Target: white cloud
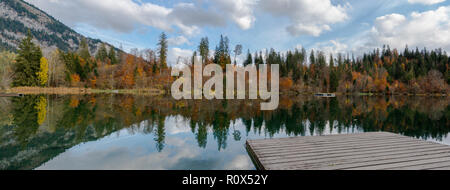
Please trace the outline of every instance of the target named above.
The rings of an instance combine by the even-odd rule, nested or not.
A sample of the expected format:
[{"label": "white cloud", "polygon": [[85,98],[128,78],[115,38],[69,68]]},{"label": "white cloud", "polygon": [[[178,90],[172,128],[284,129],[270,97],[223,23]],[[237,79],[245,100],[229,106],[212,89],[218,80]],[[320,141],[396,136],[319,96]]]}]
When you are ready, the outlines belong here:
[{"label": "white cloud", "polygon": [[335,5],[329,0],[236,0],[232,1],[226,0],[219,0],[197,1],[194,3],[177,3],[170,7],[161,6],[154,3],[130,0],[104,0],[100,1],[82,0],[73,0],[69,1],[61,0],[26,0],[59,19],[65,23],[73,27],[79,24],[88,24],[103,29],[110,29],[125,33],[139,29],[138,27],[148,26],[171,32],[177,31],[187,36],[192,36],[200,33],[201,28],[206,27],[223,27],[227,25],[227,21],[231,20],[244,30],[250,29],[254,25],[256,20],[255,11],[256,8],[275,16],[282,17],[286,17],[290,20],[291,24],[286,28],[289,33],[295,36],[304,35],[318,36],[325,31],[331,30],[331,25],[345,20],[349,17],[346,12],[350,4],[340,5]]},{"label": "white cloud", "polygon": [[376,19],[373,27],[367,37],[368,41],[365,45],[371,47],[379,46],[386,44],[396,48],[403,48],[407,45],[413,47],[442,48],[450,52],[450,6],[445,7],[440,7],[437,9],[419,13],[420,12],[414,12],[408,17],[398,14],[392,14],[383,16]]},{"label": "white cloud", "polygon": [[350,4],[342,5],[333,5],[330,0],[260,0],[259,3],[261,9],[275,16],[287,17],[291,21],[291,25],[287,27],[287,31],[294,36],[306,35],[319,36],[322,32],[331,30],[331,24],[342,22],[348,18],[346,11]]},{"label": "white cloud", "polygon": [[336,57],[336,55],[340,53],[344,54],[348,52],[348,45],[344,43],[340,42],[336,40],[330,40],[330,41],[322,43],[317,43],[313,49],[322,51],[327,57],[331,54]]},{"label": "white cloud", "polygon": [[247,169],[248,170],[254,167],[251,160],[250,159],[247,155],[237,155],[230,163],[229,162],[225,168],[232,170],[243,170]]},{"label": "white cloud", "polygon": [[73,0],[69,1],[63,0],[27,0],[27,1],[49,13],[51,15],[69,25],[73,27],[74,26],[81,23],[86,23],[104,29],[111,29],[122,32],[128,32],[134,30],[137,24],[142,24],[166,30],[171,30],[171,26],[167,21],[167,17],[171,11],[171,9],[149,3],[138,4],[131,0],[103,0],[99,1],[83,0]]},{"label": "white cloud", "polygon": [[182,36],[176,36],[178,37],[170,38],[167,40],[169,44],[170,45],[179,46],[185,44],[190,44],[189,40],[186,37]]},{"label": "white cloud", "polygon": [[193,51],[192,50],[177,48],[170,48],[168,54],[168,61],[169,65],[176,65],[178,60],[183,61],[187,60],[193,55]]},{"label": "white cloud", "polygon": [[180,3],[176,4],[171,12],[168,16],[170,22],[174,23],[174,25],[178,27],[185,34],[191,36],[196,34],[200,31],[199,27],[210,26],[217,27],[226,25],[226,19],[221,15],[213,11],[203,9],[198,7],[191,3]]},{"label": "white cloud", "polygon": [[408,2],[414,4],[418,4],[431,5],[441,3],[447,1],[445,0],[408,0]]},{"label": "white cloud", "polygon": [[129,32],[137,29],[136,27],[140,25],[149,26],[172,32],[176,26],[183,34],[192,35],[198,33],[199,28],[205,26],[224,26],[226,23],[224,16],[212,11],[205,10],[190,3],[181,3],[175,4],[173,8],[170,8],[146,2],[138,2],[131,0],[103,0],[99,1],[85,0],[73,0],[69,1],[61,0],[25,0],[42,9],[56,18],[73,27],[79,24],[89,24],[104,29],[110,29],[121,32]]},{"label": "white cloud", "polygon": [[226,0],[212,0],[224,11],[225,11],[228,16],[229,14],[231,18],[241,29],[246,30],[252,27],[252,26],[256,19],[253,14],[253,9],[256,4],[256,0],[232,0],[234,1]]}]

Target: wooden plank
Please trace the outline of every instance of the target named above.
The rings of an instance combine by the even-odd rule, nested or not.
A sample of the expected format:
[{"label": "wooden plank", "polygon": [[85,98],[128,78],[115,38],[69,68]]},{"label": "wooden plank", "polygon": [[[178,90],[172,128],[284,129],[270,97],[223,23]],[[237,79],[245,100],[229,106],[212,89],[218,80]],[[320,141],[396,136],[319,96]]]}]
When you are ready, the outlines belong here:
[{"label": "wooden plank", "polygon": [[[393,160],[387,163],[385,162],[380,162],[380,164],[376,164],[371,166],[358,167],[350,168],[344,168],[342,169],[353,170],[385,170],[398,167],[407,167],[419,165],[424,164],[436,163],[443,162],[449,162],[450,160],[450,156],[448,155],[431,155],[433,156],[421,157],[419,159],[415,158]],[[375,163],[370,163],[373,164]]]},{"label": "wooden plank", "polygon": [[413,139],[404,137],[405,138],[393,137],[388,137],[384,138],[362,138],[364,139],[355,138],[351,140],[345,140],[334,141],[330,140],[322,141],[299,141],[287,143],[265,144],[255,144],[250,142],[251,146],[259,150],[270,149],[270,148],[293,147],[309,147],[313,145],[316,146],[320,146],[339,145],[354,144],[379,142],[394,141],[403,141],[407,140],[410,141]]},{"label": "wooden plank", "polygon": [[291,156],[297,157],[300,156],[306,157],[311,155],[313,156],[326,155],[330,156],[335,153],[340,154],[344,153],[365,152],[375,152],[379,150],[385,152],[383,151],[388,151],[391,149],[398,150],[398,148],[402,148],[406,149],[411,148],[416,149],[416,147],[421,146],[422,148],[427,147],[436,147],[433,145],[428,144],[410,143],[400,143],[396,144],[392,144],[374,145],[363,146],[365,145],[359,146],[356,145],[353,147],[334,148],[328,149],[313,149],[300,150],[286,151],[288,152],[269,153],[254,151],[265,158],[274,157],[283,157],[287,158]]},{"label": "wooden plank", "polygon": [[397,169],[401,170],[410,169],[414,170],[423,169],[436,169],[450,167],[450,146],[420,140],[391,133],[378,132],[368,133],[303,137],[295,137],[276,139],[270,139],[250,140],[246,143],[249,154],[258,169],[276,169],[297,170],[301,169],[330,170],[365,170],[388,169]]},{"label": "wooden plank", "polygon": [[387,134],[383,134],[375,132],[375,133],[350,134],[338,135],[313,136],[295,137],[282,138],[274,139],[265,139],[249,140],[247,141],[255,145],[262,144],[264,145],[269,144],[288,143],[298,141],[313,141],[317,142],[322,141],[329,141],[344,140],[360,138],[375,138],[396,137],[404,137],[406,136],[402,136],[388,133]]},{"label": "wooden plank", "polygon": [[432,163],[424,164],[413,166],[402,167],[392,168],[389,170],[431,170],[437,168],[439,169],[440,168],[450,167],[450,161],[446,162],[444,162]]},{"label": "wooden plank", "polygon": [[258,143],[262,144],[277,143],[289,142],[302,141],[312,140],[317,142],[323,140],[331,141],[338,140],[342,140],[360,138],[367,138],[372,137],[376,138],[391,137],[395,137],[410,138],[408,137],[407,137],[391,133],[370,132],[368,133],[346,134],[342,135],[334,135],[316,136],[294,137],[283,138],[273,139],[265,139],[249,140],[247,141],[255,145],[257,145]]},{"label": "wooden plank", "polygon": [[313,161],[317,162],[324,159],[328,161],[335,161],[341,159],[345,159],[362,158],[379,156],[398,155],[410,154],[420,152],[439,151],[449,151],[449,149],[437,148],[432,148],[428,147],[417,147],[420,148],[429,148],[426,150],[421,150],[414,148],[415,149],[410,148],[408,149],[399,148],[392,150],[367,151],[359,152],[352,152],[332,154],[326,155],[328,154],[305,156],[297,156],[277,158],[269,159],[265,158],[259,159],[263,162],[269,164],[273,164],[289,162],[302,162]]},{"label": "wooden plank", "polygon": [[256,152],[267,156],[272,155],[284,155],[284,153],[291,154],[300,152],[305,153],[312,151],[319,152],[317,151],[324,152],[339,150],[357,149],[364,148],[377,148],[379,147],[384,148],[388,148],[395,145],[407,145],[412,146],[419,145],[423,145],[423,144],[419,142],[403,141],[386,141],[388,142],[384,142],[366,143],[345,145],[329,146],[324,146],[316,147],[313,145],[308,148],[300,147],[294,147],[290,148],[282,147],[278,149],[274,148],[267,150],[256,149],[255,153]]},{"label": "wooden plank", "polygon": [[[412,166],[417,164],[417,162],[423,162],[428,163],[428,161],[433,159],[440,158],[438,159],[444,158],[448,158],[450,162],[450,151],[443,152],[439,152],[432,154],[422,154],[407,156],[403,155],[397,156],[390,156],[374,158],[370,158],[353,160],[350,162],[337,162],[332,164],[326,165],[318,165],[306,167],[303,165],[296,166],[286,167],[286,169],[297,169],[306,168],[320,170],[367,170],[388,169],[399,166]],[[407,163],[409,165],[403,165]]]}]

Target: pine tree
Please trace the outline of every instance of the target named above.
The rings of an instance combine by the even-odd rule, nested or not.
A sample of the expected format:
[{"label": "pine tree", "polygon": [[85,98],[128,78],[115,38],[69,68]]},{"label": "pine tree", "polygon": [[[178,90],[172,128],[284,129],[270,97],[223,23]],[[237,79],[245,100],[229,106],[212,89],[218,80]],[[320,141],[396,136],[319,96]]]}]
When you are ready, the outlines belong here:
[{"label": "pine tree", "polygon": [[78,51],[79,56],[85,60],[89,60],[91,57],[88,45],[86,38],[82,38]]},{"label": "pine tree", "polygon": [[202,37],[200,44],[198,48],[199,53],[202,58],[203,63],[206,63],[208,61],[209,55],[209,41],[207,37],[203,38]]},{"label": "pine tree", "polygon": [[39,46],[36,46],[32,41],[31,33],[29,31],[26,38],[24,38],[19,46],[18,55],[14,67],[15,77],[14,75],[13,85],[14,87],[21,86],[38,86],[39,84],[38,73],[40,69],[40,61],[42,57],[42,52]]},{"label": "pine tree", "polygon": [[312,50],[310,54],[310,64],[313,65],[316,63],[316,59],[314,54],[314,50]]},{"label": "pine tree", "polygon": [[250,52],[250,50],[248,50],[247,58],[244,62],[244,64],[243,62],[244,67],[252,64],[253,60],[252,55]]},{"label": "pine tree", "polygon": [[107,57],[108,57],[107,48],[106,50],[105,44],[101,44],[101,45],[95,57],[96,59],[101,61],[104,62],[105,62]]},{"label": "pine tree", "polygon": [[339,85],[339,81],[337,73],[337,70],[335,66],[334,61],[333,55],[330,55],[330,64],[329,62],[330,68],[329,75],[330,87],[329,91],[332,92],[336,92]]},{"label": "pine tree", "polygon": [[167,37],[165,33],[164,32],[160,35],[159,44],[158,42],[159,48],[159,63],[161,68],[167,68],[167,60],[168,46]]},{"label": "pine tree", "polygon": [[229,47],[229,41],[227,37],[223,37],[221,34],[221,37],[219,45],[216,49],[214,60],[215,63],[220,65],[223,68],[225,68],[227,64],[231,64],[231,61]]},{"label": "pine tree", "polygon": [[118,64],[118,60],[116,55],[116,51],[115,51],[114,47],[110,47],[109,54],[108,52],[108,57],[110,60],[112,65]]}]

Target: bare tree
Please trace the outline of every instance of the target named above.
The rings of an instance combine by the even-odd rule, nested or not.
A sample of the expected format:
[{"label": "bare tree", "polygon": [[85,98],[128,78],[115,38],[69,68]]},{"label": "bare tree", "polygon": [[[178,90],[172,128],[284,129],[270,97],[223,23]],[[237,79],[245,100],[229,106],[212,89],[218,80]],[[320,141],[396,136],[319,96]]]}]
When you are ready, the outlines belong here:
[{"label": "bare tree", "polygon": [[242,53],[243,46],[239,44],[237,45],[236,46],[234,51],[235,55],[234,62],[236,65],[236,59],[238,55],[239,57]]},{"label": "bare tree", "polygon": [[14,53],[8,52],[4,51],[6,52],[0,52],[0,89],[5,89],[9,88],[14,74],[13,70],[13,66],[16,55]]}]

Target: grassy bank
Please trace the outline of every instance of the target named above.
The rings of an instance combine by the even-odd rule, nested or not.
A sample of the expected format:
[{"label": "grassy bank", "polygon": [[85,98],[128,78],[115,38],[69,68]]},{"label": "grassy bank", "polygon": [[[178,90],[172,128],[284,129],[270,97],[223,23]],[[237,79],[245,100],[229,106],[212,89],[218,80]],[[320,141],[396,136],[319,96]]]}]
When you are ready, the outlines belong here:
[{"label": "grassy bank", "polygon": [[[139,95],[156,96],[168,94],[170,93],[163,90],[154,88],[130,89],[119,89],[115,90],[107,89],[76,88],[77,87],[59,87],[55,88],[49,87],[17,87],[5,90],[0,90],[0,93],[12,93],[29,95],[38,94],[51,94],[68,95],[91,94],[126,94]],[[445,97],[450,96],[450,94],[424,94],[402,93],[389,94],[379,93],[334,93],[338,96],[407,96],[414,97],[412,96],[431,97]],[[282,91],[280,91],[280,95],[288,96],[305,95],[313,95],[316,93],[308,92]]]},{"label": "grassy bank", "polygon": [[132,89],[110,90],[97,89],[83,88],[79,88],[59,87],[55,88],[47,87],[18,87],[5,90],[5,93],[13,93],[29,95],[38,94],[48,94],[69,95],[92,94],[102,94],[100,93],[109,94],[124,94],[143,95],[156,96],[166,94],[163,90],[154,89],[150,88],[140,89]]},{"label": "grassy bank", "polygon": [[[415,97],[413,96],[422,97],[449,97],[450,95],[450,94],[440,93],[416,93],[418,94],[410,93],[392,93],[388,94],[382,93],[365,93],[361,92],[349,93],[345,93],[335,92],[336,96],[402,96]],[[279,93],[282,95],[286,95],[288,96],[293,95],[291,96],[300,95],[309,95],[313,96],[317,93],[309,92],[301,92],[287,91],[283,91]]]}]

